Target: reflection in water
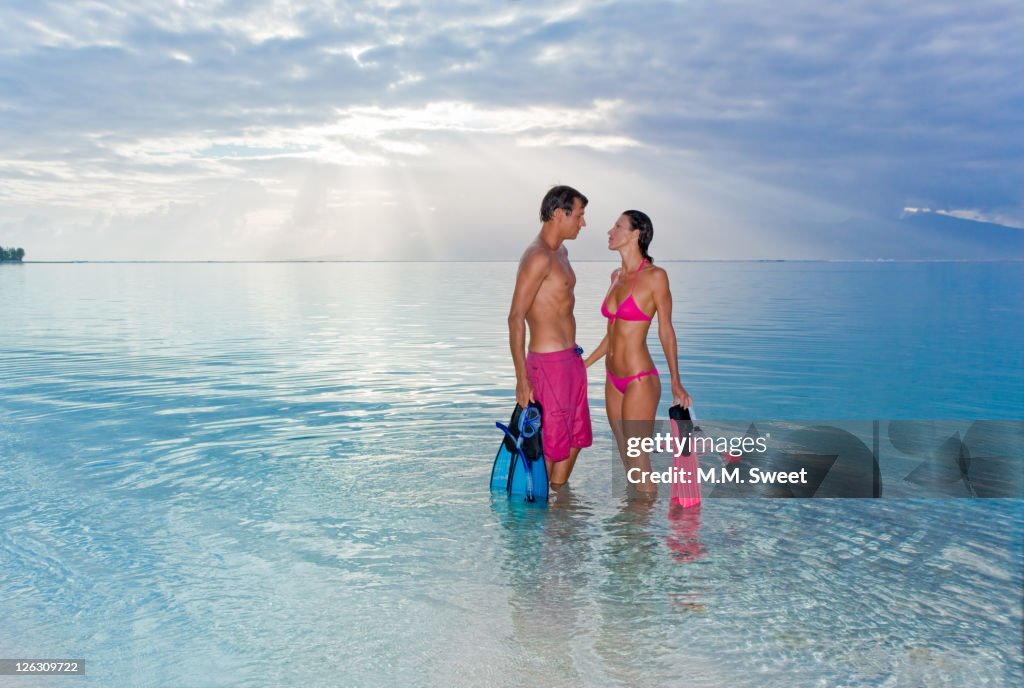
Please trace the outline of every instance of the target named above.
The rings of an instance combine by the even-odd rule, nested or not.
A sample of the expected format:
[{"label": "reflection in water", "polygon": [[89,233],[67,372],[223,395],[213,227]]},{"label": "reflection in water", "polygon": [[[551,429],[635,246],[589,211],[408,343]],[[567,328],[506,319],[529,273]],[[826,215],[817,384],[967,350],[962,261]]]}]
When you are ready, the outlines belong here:
[{"label": "reflection in water", "polygon": [[[607,447],[605,466],[596,447],[583,453],[569,489],[544,509],[490,500],[485,486],[498,441],[493,421],[507,419],[514,383],[507,347],[506,309],[516,264],[139,265],[30,265],[0,272],[5,305],[0,354],[0,656],[26,656],[45,647],[77,648],[94,666],[81,685],[190,684],[226,669],[237,684],[351,685],[785,686],[797,675],[820,685],[1015,685],[1020,683],[1024,508],[1014,500],[703,500],[700,511],[667,516],[663,504],[625,499],[624,472],[602,418],[603,377],[590,377],[596,442]],[[686,380],[705,417],[848,417],[855,398],[859,416],[918,418],[1020,418],[1023,377],[1019,356],[1024,280],[1018,265],[665,264],[682,295],[674,311]],[[591,348],[605,333],[597,312],[607,281],[606,265],[581,263],[576,271],[579,344]],[[178,658],[186,654],[197,673],[183,679]]]},{"label": "reflection in water", "polygon": [[701,559],[706,553],[706,548],[700,539],[699,533],[701,522],[701,507],[683,508],[674,502],[670,502],[668,515],[669,523],[669,533],[666,537],[666,543],[671,551],[673,560],[680,564],[691,563]]},{"label": "reflection in water", "polygon": [[680,580],[677,572],[673,572],[664,554],[662,513],[656,502],[626,496],[619,501],[619,509],[601,524],[606,535],[600,550],[599,560],[604,579],[596,588],[601,622],[593,648],[609,669],[609,677],[620,684],[633,686],[652,685],[651,676],[673,676],[678,681],[682,676],[680,671],[681,651],[688,639],[679,633],[683,629],[676,624],[671,606],[672,596],[679,594]]},{"label": "reflection in water", "polygon": [[548,508],[502,497],[492,497],[492,511],[503,527],[505,551],[501,564],[509,589],[508,597],[513,631],[510,652],[523,658],[525,673],[519,676],[528,685],[580,685],[582,680],[573,661],[572,643],[584,631],[578,617],[578,611],[586,607],[585,574],[590,568],[590,547],[582,532],[593,513],[577,499],[568,485],[559,491],[557,500]]}]

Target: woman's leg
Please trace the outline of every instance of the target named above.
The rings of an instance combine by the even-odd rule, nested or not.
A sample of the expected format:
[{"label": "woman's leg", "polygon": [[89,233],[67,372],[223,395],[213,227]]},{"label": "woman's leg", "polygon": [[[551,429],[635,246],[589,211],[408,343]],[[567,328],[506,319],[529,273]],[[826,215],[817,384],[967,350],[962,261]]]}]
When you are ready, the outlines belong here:
[{"label": "woman's leg", "polygon": [[[658,375],[646,375],[630,382],[622,396],[621,412],[624,423],[620,424],[626,437],[648,438],[653,435],[655,416],[661,393],[661,384]],[[627,469],[635,467],[640,469],[645,476],[651,472],[650,456],[644,451],[638,458],[628,460]],[[657,495],[657,485],[647,480],[635,486],[643,496],[654,499]]]},{"label": "woman's leg", "polygon": [[609,424],[614,436],[619,453],[624,466],[626,466],[625,442],[621,423],[623,394],[606,378],[605,392],[606,408],[606,412]]}]

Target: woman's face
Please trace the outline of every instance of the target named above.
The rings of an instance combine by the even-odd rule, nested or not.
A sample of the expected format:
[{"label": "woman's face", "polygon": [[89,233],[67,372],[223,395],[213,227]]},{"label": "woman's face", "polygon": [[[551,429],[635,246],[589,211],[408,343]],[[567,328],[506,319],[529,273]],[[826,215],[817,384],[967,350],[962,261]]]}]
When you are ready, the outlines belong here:
[{"label": "woman's face", "polygon": [[609,250],[618,250],[632,241],[639,236],[639,230],[633,230],[630,219],[627,215],[623,214],[618,219],[611,229],[608,232],[608,246]]}]

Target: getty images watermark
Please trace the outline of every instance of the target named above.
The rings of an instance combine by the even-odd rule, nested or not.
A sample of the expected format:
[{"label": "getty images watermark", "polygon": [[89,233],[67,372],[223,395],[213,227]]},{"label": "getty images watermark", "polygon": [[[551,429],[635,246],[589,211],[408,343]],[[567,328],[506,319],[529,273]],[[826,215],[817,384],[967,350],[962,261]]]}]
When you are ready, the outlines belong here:
[{"label": "getty images watermark", "polygon": [[927,497],[1024,498],[1024,421],[955,420],[731,421],[700,420],[695,423],[670,424],[667,420],[654,423],[622,422],[624,458],[613,461],[613,485],[651,483],[656,485],[699,486],[701,497],[721,498],[766,497]]},{"label": "getty images watermark", "polygon": [[[666,432],[658,433],[650,437],[627,437],[626,442],[626,456],[631,459],[639,459],[645,455],[671,453],[674,458],[715,453],[722,457],[725,464],[740,460],[746,454],[765,454],[768,450],[768,437],[712,437],[702,434],[698,428],[696,436],[693,427],[688,427],[686,434]],[[636,485],[645,483],[682,485],[732,483],[736,484],[807,483],[807,468],[789,471],[762,470],[755,466],[749,466],[746,473],[742,473],[739,466],[701,466],[695,462],[688,466],[685,462],[679,462],[662,471],[649,471],[637,466],[629,467],[626,472],[627,481]]]}]

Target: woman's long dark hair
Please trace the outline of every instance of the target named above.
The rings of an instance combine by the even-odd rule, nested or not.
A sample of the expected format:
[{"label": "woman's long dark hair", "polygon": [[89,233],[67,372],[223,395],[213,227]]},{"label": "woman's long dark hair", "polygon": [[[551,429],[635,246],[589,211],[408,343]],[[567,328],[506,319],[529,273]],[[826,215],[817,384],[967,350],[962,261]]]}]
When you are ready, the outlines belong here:
[{"label": "woman's long dark hair", "polygon": [[637,210],[626,210],[623,214],[629,217],[632,229],[640,231],[638,243],[643,257],[653,265],[653,259],[648,252],[648,248],[653,238],[653,225],[649,217],[641,211]]}]

